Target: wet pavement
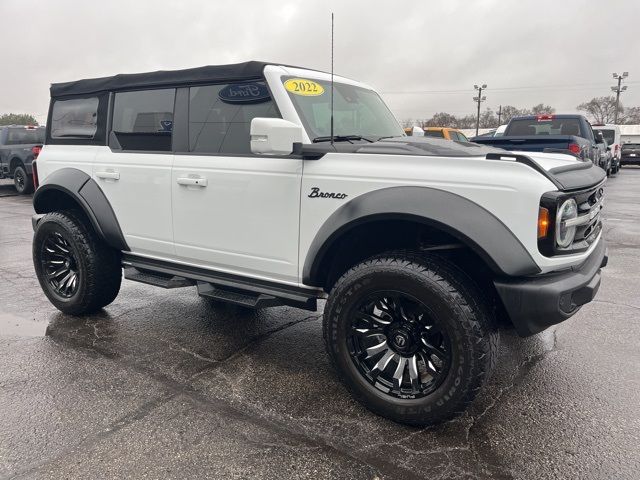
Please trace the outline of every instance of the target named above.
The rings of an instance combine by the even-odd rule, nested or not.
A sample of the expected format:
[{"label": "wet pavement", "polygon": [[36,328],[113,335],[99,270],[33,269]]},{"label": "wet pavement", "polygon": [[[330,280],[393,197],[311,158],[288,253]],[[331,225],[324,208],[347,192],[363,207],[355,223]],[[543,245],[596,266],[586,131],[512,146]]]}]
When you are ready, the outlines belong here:
[{"label": "wet pavement", "polygon": [[640,168],[626,168],[608,182],[606,213],[610,258],[598,297],[570,320],[539,335],[521,340],[511,332],[502,333],[499,363],[486,389],[466,415],[442,426],[423,430],[398,425],[372,414],[350,398],[327,362],[321,336],[321,314],[282,307],[253,312],[210,303],[196,295],[194,288],[165,290],[125,281],[116,301],[99,314],[79,319],[63,315],[49,304],[36,281],[31,260],[31,198],[13,195],[9,182],[0,182],[0,478],[351,478],[355,479],[560,478],[611,479],[640,477],[640,181]]}]

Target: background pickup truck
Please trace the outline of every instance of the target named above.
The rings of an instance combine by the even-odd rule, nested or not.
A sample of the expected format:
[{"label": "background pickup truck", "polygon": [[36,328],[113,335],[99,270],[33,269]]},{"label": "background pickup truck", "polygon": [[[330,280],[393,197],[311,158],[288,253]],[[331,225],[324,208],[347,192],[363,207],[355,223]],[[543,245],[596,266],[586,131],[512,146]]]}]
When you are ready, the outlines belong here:
[{"label": "background pickup truck", "polygon": [[14,125],[9,126],[0,126],[0,178],[13,178],[16,190],[21,194],[27,194],[33,192],[32,162],[38,155],[44,142],[45,136],[45,127]]},{"label": "background pickup truck", "polygon": [[553,115],[519,116],[512,119],[507,126],[503,136],[499,137],[475,138],[473,142],[488,145],[512,151],[522,151],[568,153],[573,155],[584,161],[590,161],[606,170],[611,167],[607,163],[607,151],[601,134],[596,134],[585,117],[581,115]]}]

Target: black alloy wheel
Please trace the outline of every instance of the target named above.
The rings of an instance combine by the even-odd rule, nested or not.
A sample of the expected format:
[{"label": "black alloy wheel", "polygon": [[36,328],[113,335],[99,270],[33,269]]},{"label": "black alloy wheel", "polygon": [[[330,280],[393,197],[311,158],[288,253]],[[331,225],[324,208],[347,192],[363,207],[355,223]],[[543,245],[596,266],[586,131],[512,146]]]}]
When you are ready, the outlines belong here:
[{"label": "black alloy wheel", "polygon": [[489,375],[497,356],[499,338],[490,301],[472,279],[457,265],[438,255],[408,251],[393,251],[380,254],[363,261],[346,271],[334,284],[326,304],[323,319],[323,330],[327,351],[339,377],[357,400],[375,413],[398,422],[419,426],[441,423],[462,413],[472,401]]},{"label": "black alloy wheel", "polygon": [[121,256],[120,252],[109,247],[95,232],[85,214],[76,210],[46,213],[37,223],[34,235],[32,250],[35,271],[44,293],[54,306],[66,314],[77,315],[92,313],[111,303],[117,296],[122,281]]},{"label": "black alloy wheel", "polygon": [[72,297],[77,291],[79,283],[79,275],[78,262],[68,241],[57,231],[51,231],[47,236],[42,245],[41,257],[42,269],[46,277],[46,280],[52,290],[61,297],[67,299]]},{"label": "black alloy wheel", "polygon": [[451,363],[451,341],[446,329],[438,323],[427,306],[415,298],[402,292],[380,291],[367,296],[356,308],[353,314],[348,342],[351,358],[358,369],[370,384],[392,397],[404,399],[423,397],[430,394],[439,387],[447,376]]}]

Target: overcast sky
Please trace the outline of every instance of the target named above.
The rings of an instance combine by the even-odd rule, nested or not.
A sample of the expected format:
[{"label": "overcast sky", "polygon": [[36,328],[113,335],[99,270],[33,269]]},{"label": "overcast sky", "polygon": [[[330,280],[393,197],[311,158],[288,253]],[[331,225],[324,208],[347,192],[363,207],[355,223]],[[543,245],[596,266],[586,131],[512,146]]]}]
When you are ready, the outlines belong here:
[{"label": "overcast sky", "polygon": [[181,0],[0,0],[0,113],[34,113],[41,123],[46,119],[49,83],[122,73],[172,69],[255,60],[271,61],[328,70],[330,65],[330,11],[336,14],[335,72],[367,83],[378,89],[399,119],[429,117],[440,110],[458,115],[474,113],[473,84],[487,83],[485,108],[508,104],[523,108],[542,102],[556,107],[558,111],[575,111],[575,106],[585,100],[610,93],[613,72],[629,71],[628,90],[622,97],[623,105],[640,106],[640,0],[543,0],[349,1]]}]

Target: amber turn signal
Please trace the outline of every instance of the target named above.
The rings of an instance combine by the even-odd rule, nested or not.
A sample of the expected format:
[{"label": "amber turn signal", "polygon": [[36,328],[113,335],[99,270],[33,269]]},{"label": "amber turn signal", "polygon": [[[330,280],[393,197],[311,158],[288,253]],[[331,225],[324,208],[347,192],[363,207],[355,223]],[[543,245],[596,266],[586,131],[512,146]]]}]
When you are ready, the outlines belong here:
[{"label": "amber turn signal", "polygon": [[539,208],[538,224],[537,228],[538,234],[538,238],[543,238],[547,236],[549,228],[549,210],[543,207]]}]

